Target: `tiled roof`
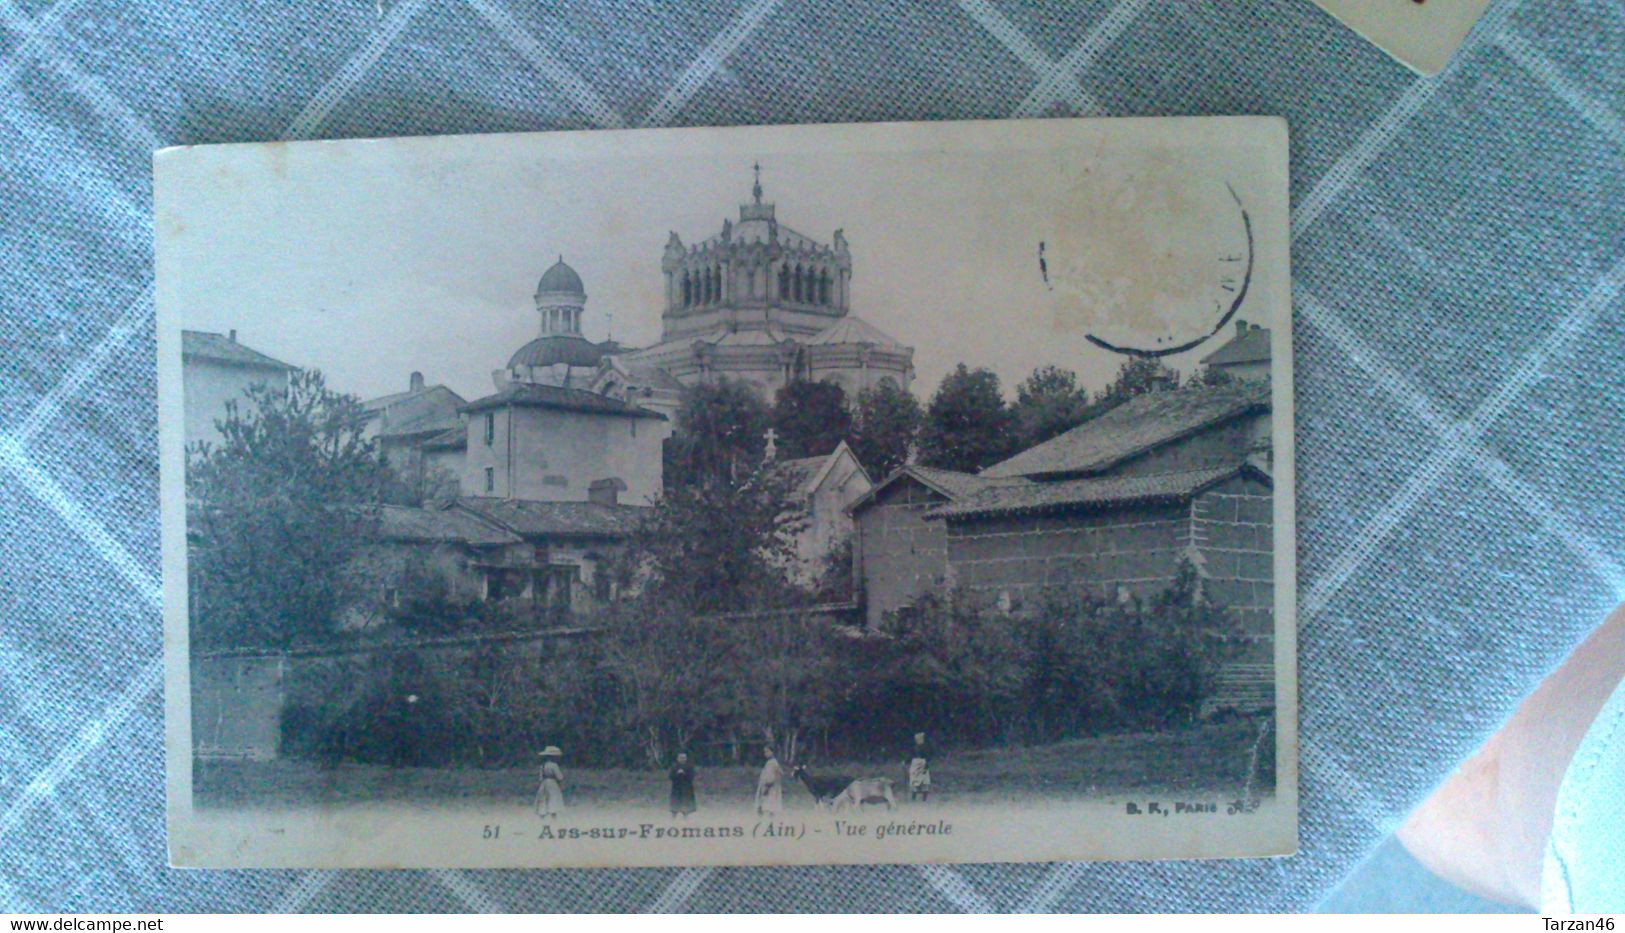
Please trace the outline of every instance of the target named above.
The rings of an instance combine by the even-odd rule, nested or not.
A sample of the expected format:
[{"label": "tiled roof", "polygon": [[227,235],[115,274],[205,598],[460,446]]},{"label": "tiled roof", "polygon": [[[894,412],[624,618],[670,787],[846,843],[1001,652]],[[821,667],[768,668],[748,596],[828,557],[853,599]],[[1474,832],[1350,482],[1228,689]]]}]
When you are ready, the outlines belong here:
[{"label": "tiled roof", "polygon": [[387,437],[418,435],[449,430],[459,425],[458,409],[466,403],[462,397],[442,384],[423,389],[393,394],[364,402],[362,406],[370,412],[383,412],[379,435]]},{"label": "tiled roof", "polygon": [[1271,389],[1266,381],[1239,380],[1232,384],[1217,386],[1194,386],[1175,390],[1145,393],[1052,439],[987,468],[981,475],[990,477],[1037,476],[1048,474],[1097,472],[1129,458],[1209,426],[1246,414],[1269,410]]},{"label": "tiled roof", "polygon": [[1238,332],[1231,340],[1203,358],[1201,362],[1206,365],[1229,365],[1262,362],[1267,362],[1271,359],[1270,332],[1269,328],[1242,323],[1238,325]]},{"label": "tiled roof", "polygon": [[456,509],[429,509],[386,505],[380,508],[379,536],[386,540],[401,542],[434,543],[463,543],[475,546],[494,546],[521,543],[522,539],[513,533],[491,524],[468,512]]},{"label": "tiled roof", "polygon": [[855,513],[871,502],[886,488],[904,478],[911,478],[938,492],[951,501],[957,501],[984,489],[996,486],[1017,486],[1031,484],[1030,480],[1023,477],[991,477],[984,474],[974,474],[910,464],[895,471],[848,507]]},{"label": "tiled roof", "polygon": [[621,537],[631,532],[642,517],[648,513],[648,507],[628,505],[612,505],[590,502],[547,502],[531,500],[472,497],[458,499],[457,506],[524,537],[571,536]]},{"label": "tiled roof", "polygon": [[196,358],[240,366],[279,370],[291,370],[296,368],[245,346],[224,335],[210,332],[182,330],[183,341],[182,352],[183,358]]},{"label": "tiled roof", "polygon": [[951,499],[958,500],[994,486],[1025,485],[1031,481],[1021,477],[995,477],[983,474],[974,474],[916,465],[904,468],[926,484],[937,488]]},{"label": "tiled roof", "polygon": [[665,420],[664,415],[624,403],[619,400],[580,389],[566,388],[536,383],[511,383],[497,393],[468,403],[461,410],[473,412],[512,405],[522,407],[535,407],[616,416]]},{"label": "tiled roof", "polygon": [[448,429],[425,440],[421,445],[423,449],[428,450],[432,449],[447,450],[466,449],[467,443],[466,429],[461,425],[457,427]]},{"label": "tiled roof", "polygon": [[927,513],[926,518],[948,518],[1028,513],[1165,501],[1181,501],[1218,482],[1244,472],[1268,484],[1269,478],[1250,464],[1211,469],[1143,476],[1088,478],[1056,482],[990,486],[966,498],[939,507]]}]

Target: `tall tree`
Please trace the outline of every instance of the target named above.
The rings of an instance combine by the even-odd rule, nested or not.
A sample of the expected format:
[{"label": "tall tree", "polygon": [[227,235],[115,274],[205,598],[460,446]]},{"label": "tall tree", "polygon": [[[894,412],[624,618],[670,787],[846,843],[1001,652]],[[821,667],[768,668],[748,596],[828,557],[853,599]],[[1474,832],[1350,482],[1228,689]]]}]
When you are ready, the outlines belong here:
[{"label": "tall tree", "polygon": [[921,406],[914,396],[891,381],[884,381],[876,387],[864,390],[857,396],[850,441],[854,453],[874,481],[878,482],[906,463],[915,444],[923,421]]},{"label": "tall tree", "polygon": [[363,436],[365,413],[358,398],[329,391],[319,370],[295,372],[285,392],[258,385],[249,388],[244,399],[228,403],[225,417],[215,423],[222,438],[218,444],[202,444],[190,449],[187,479],[194,644],[281,646],[330,634],[360,584],[348,567],[374,527],[375,508],[392,479],[373,442]]},{"label": "tall tree", "polygon": [[671,607],[684,615],[747,611],[785,605],[795,596],[788,581],[797,556],[797,536],[805,524],[804,510],[797,507],[796,478],[772,463],[760,463],[733,479],[721,477],[669,487],[632,535],[621,572],[623,580],[658,605]]},{"label": "tall tree", "polygon": [[1086,421],[1091,415],[1087,390],[1079,387],[1076,373],[1069,369],[1046,365],[1034,370],[1017,388],[1017,399],[1013,408],[1023,449],[1050,439]]},{"label": "tall tree", "polygon": [[762,460],[765,441],[764,435],[771,423],[769,409],[752,388],[743,383],[724,379],[694,386],[687,391],[677,415],[674,434],[666,445],[665,486],[669,491],[690,485],[720,483],[730,485],[752,472]]},{"label": "tall tree", "polygon": [[1004,459],[1014,452],[1016,443],[1013,414],[1005,405],[997,375],[984,368],[970,369],[963,363],[946,376],[930,402],[920,440],[920,459],[925,465],[968,472],[973,472]]},{"label": "tall tree", "polygon": [[1222,367],[1207,365],[1202,367],[1186,382],[1186,386],[1201,386],[1214,387],[1228,385],[1234,383],[1238,378]]},{"label": "tall tree", "polygon": [[771,415],[772,426],[777,433],[781,457],[808,457],[828,454],[850,433],[852,416],[847,407],[845,393],[838,384],[797,379],[788,383],[777,392]]},{"label": "tall tree", "polygon": [[1177,388],[1180,381],[1180,373],[1151,357],[1133,357],[1122,363],[1114,380],[1096,396],[1096,405],[1101,412],[1145,393],[1164,388]]}]

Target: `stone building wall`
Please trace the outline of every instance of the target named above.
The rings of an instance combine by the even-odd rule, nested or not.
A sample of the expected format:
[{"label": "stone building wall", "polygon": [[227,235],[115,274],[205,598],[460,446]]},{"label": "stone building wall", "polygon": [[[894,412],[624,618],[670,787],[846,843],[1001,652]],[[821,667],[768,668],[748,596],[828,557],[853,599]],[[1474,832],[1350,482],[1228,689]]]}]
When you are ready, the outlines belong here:
[{"label": "stone building wall", "polygon": [[1149,598],[1172,584],[1189,539],[1189,510],[1185,504],[1133,506],[1108,510],[1049,515],[1023,515],[988,518],[953,518],[946,522],[947,557],[953,584],[959,590],[1015,606],[1040,597],[1046,589],[1083,586],[1113,600],[1124,593]]},{"label": "stone building wall", "polygon": [[[661,493],[662,443],[671,431],[670,423],[650,418],[612,417],[533,407],[514,406],[471,414],[468,420],[468,439],[459,486],[463,495],[550,501],[588,501],[592,481],[619,477],[628,486],[620,501],[626,504],[647,504]],[[486,442],[486,417],[490,415],[490,443]],[[491,469],[492,486],[486,487],[486,470]]]},{"label": "stone building wall", "polygon": [[283,370],[235,365],[207,359],[188,357],[183,360],[182,385],[185,441],[188,445],[198,442],[220,443],[220,436],[214,422],[225,417],[227,402],[237,402],[240,411],[246,414],[247,399],[245,393],[254,384],[264,384],[285,392],[288,382],[288,372]]},{"label": "stone building wall", "polygon": [[1202,493],[1191,502],[1191,542],[1201,558],[1206,596],[1237,614],[1249,636],[1266,641],[1272,636],[1274,625],[1273,555],[1273,500],[1271,488],[1253,478],[1239,476]]},{"label": "stone building wall", "polygon": [[946,527],[941,520],[926,521],[924,514],[947,500],[912,480],[901,480],[881,492],[878,500],[856,514],[853,557],[858,570],[857,580],[866,601],[866,625],[877,626],[885,614],[914,604],[921,595],[942,589],[947,573]]}]

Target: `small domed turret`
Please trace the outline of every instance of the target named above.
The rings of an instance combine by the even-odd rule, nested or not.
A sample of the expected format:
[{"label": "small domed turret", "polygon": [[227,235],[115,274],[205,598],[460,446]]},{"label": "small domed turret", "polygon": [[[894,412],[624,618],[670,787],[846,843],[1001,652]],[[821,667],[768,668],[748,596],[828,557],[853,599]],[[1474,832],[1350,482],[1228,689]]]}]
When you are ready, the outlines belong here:
[{"label": "small domed turret", "polygon": [[585,294],[583,282],[575,270],[564,262],[561,255],[556,263],[547,270],[540,279],[537,289],[538,298],[545,293],[564,293],[578,295],[585,299]]},{"label": "small domed turret", "polygon": [[534,299],[536,309],[541,319],[541,332],[543,336],[558,334],[581,335],[581,320],[586,298],[583,282],[575,270],[565,263],[561,255],[557,262],[541,276]]}]

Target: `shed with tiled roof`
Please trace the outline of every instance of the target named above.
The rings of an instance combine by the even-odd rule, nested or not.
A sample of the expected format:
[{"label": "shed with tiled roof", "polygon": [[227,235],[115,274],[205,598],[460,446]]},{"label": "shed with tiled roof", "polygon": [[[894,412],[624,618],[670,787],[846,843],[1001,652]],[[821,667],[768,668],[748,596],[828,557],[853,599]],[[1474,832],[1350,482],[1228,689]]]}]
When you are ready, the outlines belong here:
[{"label": "shed with tiled roof", "polygon": [[1267,467],[1270,442],[1270,384],[1266,381],[1238,380],[1221,386],[1197,385],[1142,394],[1058,436],[987,468],[981,475],[989,477],[1027,477],[1040,481],[1103,474],[1172,472],[1218,466],[1249,457]]}]

